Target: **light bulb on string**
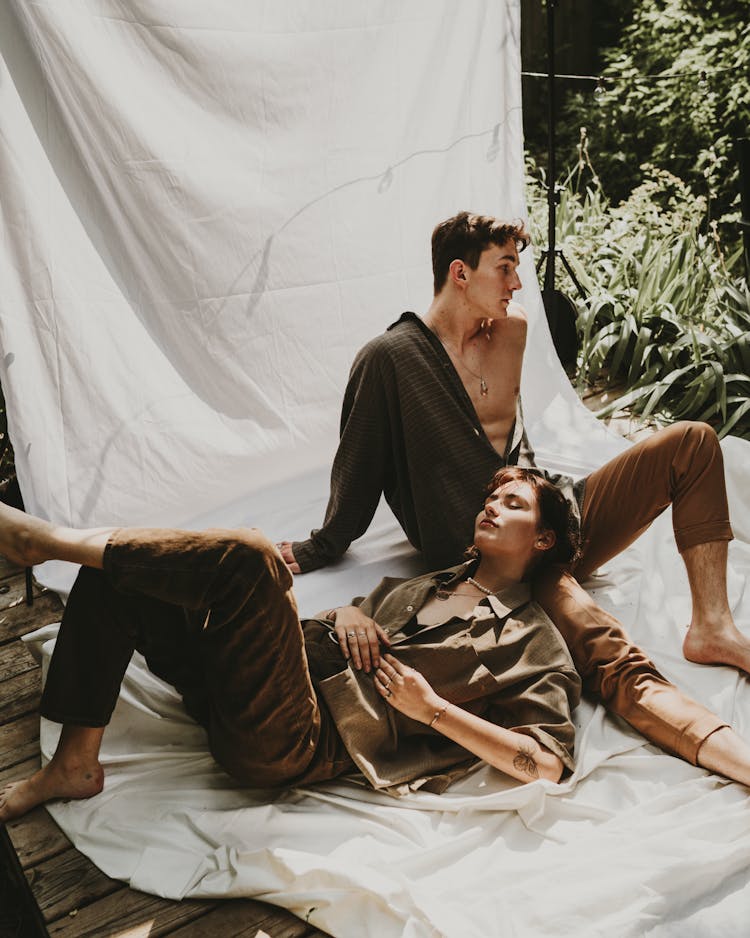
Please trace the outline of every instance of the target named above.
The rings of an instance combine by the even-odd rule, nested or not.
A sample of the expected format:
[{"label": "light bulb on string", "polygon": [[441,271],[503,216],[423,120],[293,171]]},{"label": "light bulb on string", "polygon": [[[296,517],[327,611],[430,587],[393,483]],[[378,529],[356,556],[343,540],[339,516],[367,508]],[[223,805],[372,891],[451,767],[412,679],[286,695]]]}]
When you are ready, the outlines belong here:
[{"label": "light bulb on string", "polygon": [[602,77],[598,77],[596,85],[594,89],[594,98],[596,103],[600,103],[603,101],[603,97],[606,91],[606,87],[604,79]]},{"label": "light bulb on string", "polygon": [[698,83],[698,90],[705,93],[708,90],[709,86],[707,74],[705,70],[701,70]]}]

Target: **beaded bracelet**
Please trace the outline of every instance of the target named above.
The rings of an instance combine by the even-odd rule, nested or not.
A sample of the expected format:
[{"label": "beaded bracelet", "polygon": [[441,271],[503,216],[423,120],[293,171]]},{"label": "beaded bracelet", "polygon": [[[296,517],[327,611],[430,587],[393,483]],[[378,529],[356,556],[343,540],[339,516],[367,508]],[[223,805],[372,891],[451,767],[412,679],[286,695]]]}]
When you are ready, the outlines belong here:
[{"label": "beaded bracelet", "polygon": [[443,716],[447,709],[448,705],[449,704],[445,704],[440,710],[436,711],[432,719],[428,725],[431,728],[435,726],[439,719]]}]

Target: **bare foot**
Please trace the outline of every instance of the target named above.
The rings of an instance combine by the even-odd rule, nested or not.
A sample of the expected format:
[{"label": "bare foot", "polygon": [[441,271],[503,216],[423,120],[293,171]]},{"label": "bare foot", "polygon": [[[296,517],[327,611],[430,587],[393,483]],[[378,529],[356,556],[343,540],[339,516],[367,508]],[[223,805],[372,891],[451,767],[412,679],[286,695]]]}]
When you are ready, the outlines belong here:
[{"label": "bare foot", "polygon": [[51,534],[55,530],[50,523],[6,505],[0,503],[0,553],[10,561],[21,566],[31,566],[50,559]]},{"label": "bare foot", "polygon": [[730,665],[750,674],[750,640],[741,633],[734,624],[730,622],[709,630],[704,624],[699,629],[691,625],[683,643],[683,653],[686,659],[695,663]]},{"label": "bare foot", "polygon": [[65,770],[53,760],[48,765],[29,778],[12,783],[0,790],[0,824],[24,815],[39,805],[58,798],[73,799],[84,799],[102,792],[104,776],[103,771],[99,762],[87,767],[80,766],[72,770]]}]

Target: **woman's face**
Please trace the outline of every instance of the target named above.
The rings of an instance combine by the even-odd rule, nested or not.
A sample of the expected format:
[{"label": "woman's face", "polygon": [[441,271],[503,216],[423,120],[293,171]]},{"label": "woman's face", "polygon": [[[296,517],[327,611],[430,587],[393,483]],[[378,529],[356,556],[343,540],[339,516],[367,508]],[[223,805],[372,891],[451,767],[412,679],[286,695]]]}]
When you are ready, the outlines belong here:
[{"label": "woman's face", "polygon": [[484,557],[500,555],[526,555],[531,558],[540,536],[540,515],[535,493],[530,484],[523,481],[510,481],[501,485],[486,498],[483,510],[478,515],[475,524],[474,543]]}]

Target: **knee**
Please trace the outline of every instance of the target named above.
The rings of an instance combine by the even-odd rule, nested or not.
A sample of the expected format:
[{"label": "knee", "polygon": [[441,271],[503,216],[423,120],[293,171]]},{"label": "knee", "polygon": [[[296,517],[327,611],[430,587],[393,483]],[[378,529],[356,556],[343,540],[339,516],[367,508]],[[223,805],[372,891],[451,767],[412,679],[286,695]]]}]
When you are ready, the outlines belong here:
[{"label": "knee", "polygon": [[260,529],[248,528],[225,532],[225,543],[220,564],[231,569],[248,581],[256,583],[264,581],[275,584],[283,593],[291,588],[293,579],[275,544],[266,537]]},{"label": "knee", "polygon": [[707,423],[700,421],[679,421],[666,430],[671,432],[679,442],[684,442],[691,449],[696,450],[706,448],[712,450],[719,447],[718,437],[715,430]]}]

